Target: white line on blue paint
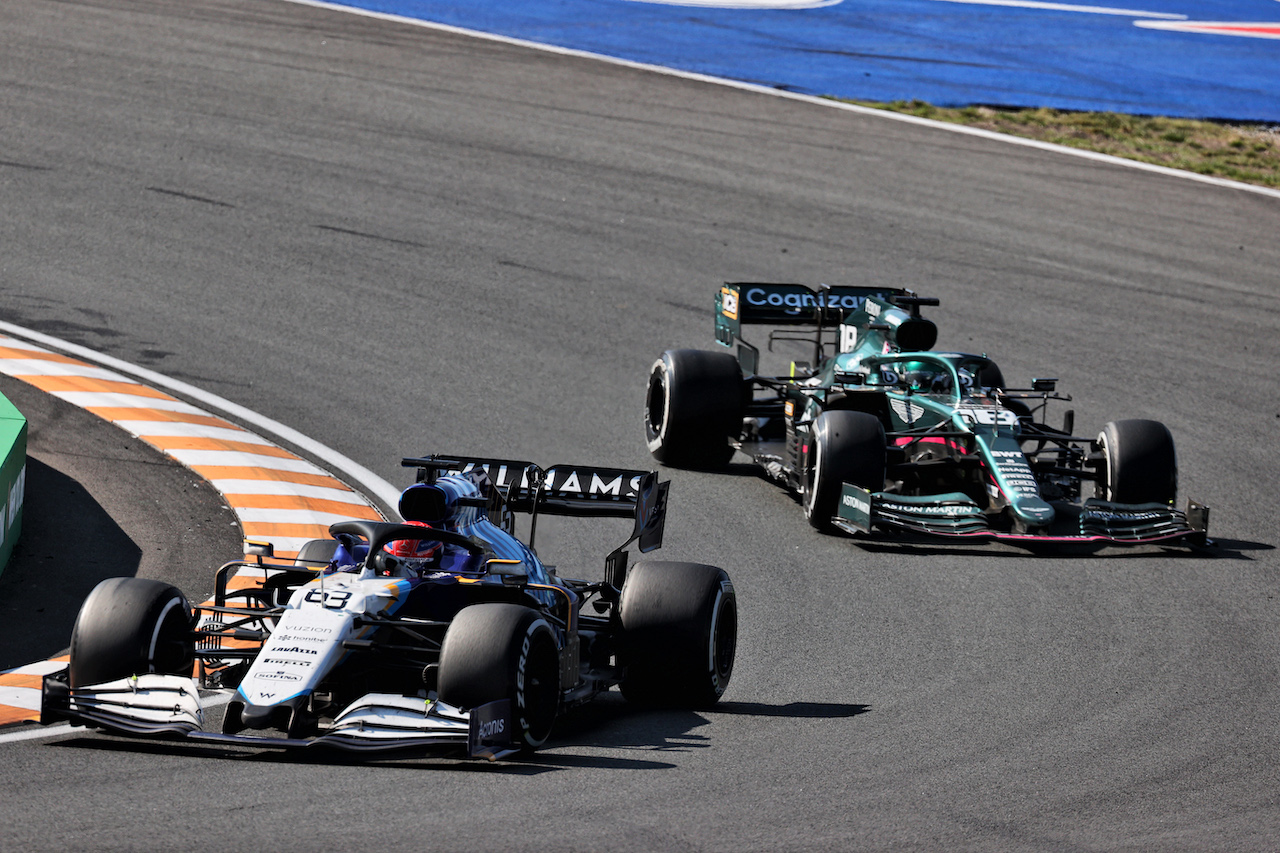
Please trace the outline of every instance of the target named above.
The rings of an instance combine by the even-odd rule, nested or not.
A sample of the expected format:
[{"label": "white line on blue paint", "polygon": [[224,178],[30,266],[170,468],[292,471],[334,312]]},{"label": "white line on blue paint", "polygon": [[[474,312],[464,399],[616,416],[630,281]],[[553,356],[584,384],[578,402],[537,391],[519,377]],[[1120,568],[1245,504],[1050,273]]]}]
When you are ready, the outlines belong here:
[{"label": "white line on blue paint", "polygon": [[812,96],[724,78],[715,77],[593,53],[483,32],[386,13],[375,12],[317,0],[282,0],[291,3],[450,33],[562,55],[599,61],[619,66],[809,103],[815,105],[888,120],[914,124],[937,130],[972,136],[1012,145],[1017,145],[1186,180],[1278,198],[1280,190],[1214,177],[1075,148],[954,124]]}]

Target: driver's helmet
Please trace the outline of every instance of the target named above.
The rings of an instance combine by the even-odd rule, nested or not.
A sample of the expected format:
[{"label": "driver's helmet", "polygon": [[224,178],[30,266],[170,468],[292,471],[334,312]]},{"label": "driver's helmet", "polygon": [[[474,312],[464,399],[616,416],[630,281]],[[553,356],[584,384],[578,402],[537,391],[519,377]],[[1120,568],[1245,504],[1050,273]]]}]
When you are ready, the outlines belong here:
[{"label": "driver's helmet", "polygon": [[901,382],[913,390],[920,391],[932,391],[935,381],[941,376],[947,376],[946,370],[936,365],[928,362],[916,361],[901,362],[898,367],[898,371]]},{"label": "driver's helmet", "polygon": [[[396,557],[405,559],[426,560],[435,558],[440,551],[442,543],[437,540],[404,539],[390,542],[383,548],[386,552]],[[426,522],[410,520],[405,522],[406,524],[430,529],[431,525]]]},{"label": "driver's helmet", "polygon": [[[930,387],[931,394],[948,394],[952,392],[952,378],[950,373],[946,371],[939,371],[935,376]],[[970,393],[976,386],[974,375],[966,369],[957,370],[963,393]]]}]

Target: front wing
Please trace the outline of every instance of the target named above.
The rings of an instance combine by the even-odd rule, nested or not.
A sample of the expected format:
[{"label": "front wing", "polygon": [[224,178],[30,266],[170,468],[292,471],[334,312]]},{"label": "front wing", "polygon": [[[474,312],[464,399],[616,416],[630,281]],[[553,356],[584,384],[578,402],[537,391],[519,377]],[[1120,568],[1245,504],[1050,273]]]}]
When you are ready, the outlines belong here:
[{"label": "front wing", "polygon": [[1090,498],[1080,506],[1077,531],[1058,534],[1009,532],[993,529],[988,516],[972,499],[960,492],[920,497],[875,493],[845,482],[832,525],[852,534],[868,534],[877,529],[899,530],[928,536],[977,540],[994,540],[1022,544],[1061,542],[1130,545],[1177,542],[1193,545],[1206,545],[1209,508],[1191,501],[1185,512],[1160,504],[1119,504]]},{"label": "front wing", "polygon": [[144,674],[103,684],[77,688],[70,688],[65,670],[44,677],[40,721],[46,725],[60,721],[135,737],[172,738],[264,748],[287,749],[325,747],[360,753],[376,753],[407,750],[465,752],[469,757],[493,760],[515,753],[510,736],[514,729],[508,700],[501,700],[466,711],[439,701],[396,694],[367,694],[346,708],[323,734],[312,738],[273,737],[240,733],[228,734],[203,730],[205,705],[192,679],[176,675]]}]

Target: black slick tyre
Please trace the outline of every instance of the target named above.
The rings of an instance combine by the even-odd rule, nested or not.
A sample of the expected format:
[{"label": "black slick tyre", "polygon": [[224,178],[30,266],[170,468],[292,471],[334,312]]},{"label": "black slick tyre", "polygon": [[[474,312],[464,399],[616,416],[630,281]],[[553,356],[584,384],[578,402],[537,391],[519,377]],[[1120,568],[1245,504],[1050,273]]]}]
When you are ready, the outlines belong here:
[{"label": "black slick tyre", "polygon": [[725,467],[735,451],[728,441],[740,434],[745,391],[741,369],[734,355],[697,350],[668,350],[654,363],[649,376],[644,412],[645,435],[649,450],[657,461],[674,467],[712,469]]},{"label": "black slick tyre", "polygon": [[1128,504],[1155,503],[1169,505],[1175,504],[1177,489],[1177,463],[1173,438],[1167,427],[1158,421],[1142,419],[1128,419],[1106,423],[1097,440],[1102,454],[1096,494],[1104,500]]},{"label": "black slick tyre", "polygon": [[442,701],[468,710],[493,701],[509,699],[516,730],[512,736],[513,744],[526,752],[537,749],[549,735],[559,707],[560,693],[560,663],[558,646],[549,623],[535,610],[515,604],[501,603],[483,603],[462,608],[449,626],[442,644],[439,664],[438,695]]},{"label": "black slick tyre", "polygon": [[622,588],[619,608],[622,631],[619,656],[625,672],[620,688],[627,699],[638,703],[690,708],[705,708],[720,700],[733,672],[737,638],[736,594],[727,573],[717,567],[696,563],[645,561],[632,566]]},{"label": "black slick tyre", "polygon": [[811,461],[806,470],[802,497],[805,514],[810,524],[819,530],[830,531],[844,482],[852,483],[873,492],[881,490],[884,485],[887,461],[887,447],[883,424],[873,415],[862,412],[837,410],[823,412],[813,422],[811,438]]},{"label": "black slick tyre", "polygon": [[126,577],[105,579],[92,590],[80,609],[71,636],[69,671],[70,686],[75,688],[99,684],[145,673],[158,673],[191,676],[194,662],[193,614],[190,604],[176,587],[151,579]]}]

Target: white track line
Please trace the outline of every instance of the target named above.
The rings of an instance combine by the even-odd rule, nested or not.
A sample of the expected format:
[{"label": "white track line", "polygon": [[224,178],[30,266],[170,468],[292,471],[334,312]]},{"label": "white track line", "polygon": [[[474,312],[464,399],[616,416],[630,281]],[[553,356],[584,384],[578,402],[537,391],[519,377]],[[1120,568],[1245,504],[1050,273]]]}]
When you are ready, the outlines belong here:
[{"label": "white track line", "polygon": [[1280,190],[1204,175],[1080,149],[885,110],[881,110],[729,79],[682,71],[666,67],[626,60],[590,52],[565,48],[385,13],[374,12],[316,0],[281,0],[286,2],[460,35],[562,55],[595,60],[619,66],[809,103],[817,106],[895,121],[1041,150],[1205,184],[1279,198]]}]

